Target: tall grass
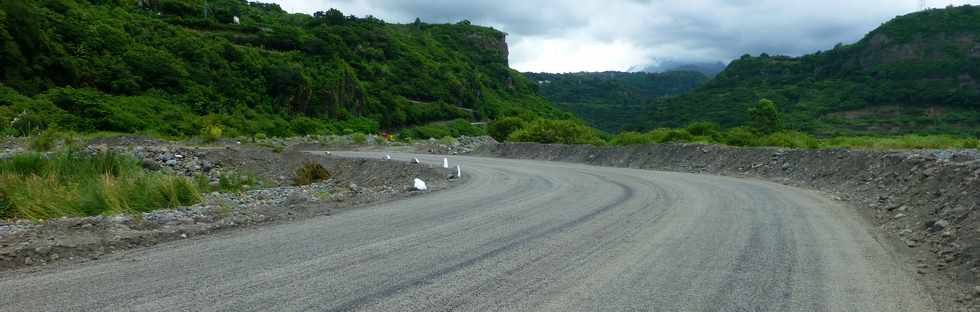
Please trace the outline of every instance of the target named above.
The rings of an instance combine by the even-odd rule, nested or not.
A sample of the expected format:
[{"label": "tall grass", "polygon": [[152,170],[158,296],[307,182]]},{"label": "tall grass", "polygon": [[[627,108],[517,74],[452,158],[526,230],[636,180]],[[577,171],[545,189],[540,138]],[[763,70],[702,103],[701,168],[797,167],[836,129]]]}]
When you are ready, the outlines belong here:
[{"label": "tall grass", "polygon": [[54,154],[46,155],[35,153],[20,154],[5,160],[0,160],[0,218],[48,219],[66,216],[85,216],[143,212],[166,208],[173,208],[194,204],[202,199],[196,184],[187,178],[174,176],[159,172],[144,172],[137,160],[117,153],[107,152],[89,155],[69,149]]}]

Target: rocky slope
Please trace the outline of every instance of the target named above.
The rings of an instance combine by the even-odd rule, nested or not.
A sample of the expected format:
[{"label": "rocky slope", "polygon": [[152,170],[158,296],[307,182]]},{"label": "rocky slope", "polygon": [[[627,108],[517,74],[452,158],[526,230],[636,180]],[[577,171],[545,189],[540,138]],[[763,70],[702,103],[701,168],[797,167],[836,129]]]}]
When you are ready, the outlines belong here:
[{"label": "rocky slope", "polygon": [[597,165],[760,178],[780,183],[822,191],[863,211],[902,258],[908,259],[909,270],[916,270],[924,283],[938,302],[946,302],[949,310],[976,311],[980,306],[980,224],[980,161],[976,150],[950,151],[876,151],[832,150],[797,150],[766,148],[739,148],[704,145],[651,145],[620,147],[608,147],[526,144],[483,145],[475,154],[485,156],[575,162]]}]

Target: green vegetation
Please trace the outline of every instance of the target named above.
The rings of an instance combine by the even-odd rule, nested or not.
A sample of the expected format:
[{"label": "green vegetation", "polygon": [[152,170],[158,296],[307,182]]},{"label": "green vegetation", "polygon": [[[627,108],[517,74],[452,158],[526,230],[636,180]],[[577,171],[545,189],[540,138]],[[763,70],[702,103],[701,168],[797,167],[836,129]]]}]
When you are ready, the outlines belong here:
[{"label": "green vegetation", "polygon": [[950,135],[921,135],[881,136],[845,136],[826,138],[817,138],[812,135],[796,131],[779,131],[767,135],[747,127],[735,127],[720,133],[716,136],[697,136],[690,134],[687,129],[677,129],[661,128],[645,132],[624,132],[616,135],[609,142],[614,145],[627,145],[673,143],[695,143],[718,144],[747,147],[779,147],[809,149],[832,148],[873,149],[929,149],[952,148],[977,148],[980,144],[980,139],[957,137]]},{"label": "green vegetation", "polygon": [[614,145],[626,145],[668,143],[685,143],[689,142],[753,147],[760,146],[814,149],[821,148],[891,149],[963,148],[977,148],[980,144],[980,139],[947,135],[862,136],[838,136],[826,138],[818,138],[810,134],[791,130],[782,130],[780,121],[783,117],[773,100],[761,99],[757,105],[749,108],[748,113],[751,117],[750,126],[735,127],[723,130],[720,125],[710,122],[695,122],[682,129],[660,128],[645,132],[622,132],[611,138],[610,143]]},{"label": "green vegetation", "polygon": [[915,134],[901,135],[855,136],[851,135],[833,136],[819,138],[814,135],[794,130],[783,129],[782,121],[784,117],[776,103],[763,98],[755,105],[748,108],[746,114],[752,117],[748,126],[725,128],[716,123],[703,121],[691,123],[682,128],[659,128],[647,131],[625,131],[611,136],[607,136],[574,120],[523,119],[514,117],[502,119],[489,124],[491,136],[510,132],[506,141],[523,142],[533,142],[551,144],[635,145],[673,143],[689,143],[718,144],[747,147],[780,147],[809,149],[830,148],[879,149],[976,148],[980,147],[980,139],[953,135],[921,135]]},{"label": "green vegetation", "polygon": [[279,137],[294,135],[368,133],[453,119],[486,120],[528,112],[547,117],[561,114],[535,93],[535,86],[522,75],[508,68],[505,33],[463,22],[456,24],[388,24],[374,17],[357,18],[332,10],[311,15],[285,13],[278,5],[234,0],[154,0],[150,1],[38,0],[5,0],[0,3],[0,133],[27,136],[50,127],[84,133],[100,131],[152,134],[167,137],[202,136],[204,140],[262,134]]},{"label": "green vegetation", "polygon": [[56,143],[59,138],[59,133],[51,129],[47,129],[42,131],[37,135],[30,138],[29,146],[32,151],[40,152],[44,152],[49,151],[54,148]]},{"label": "green vegetation", "polygon": [[489,123],[487,127],[487,133],[492,137],[498,141],[505,141],[514,132],[524,127],[526,123],[523,119],[516,117],[504,117],[506,118],[499,119]]},{"label": "green vegetation", "polygon": [[522,128],[511,133],[508,138],[509,141],[520,142],[532,142],[548,144],[593,144],[600,145],[604,143],[596,130],[580,122],[572,120],[564,120],[536,119],[528,123]]},{"label": "green vegetation", "polygon": [[749,125],[763,134],[770,134],[782,130],[783,127],[780,114],[774,101],[766,99],[761,99],[757,105],[748,109],[748,112],[750,119]]},{"label": "green vegetation", "polygon": [[574,113],[596,128],[611,132],[633,129],[643,129],[647,123],[646,117],[653,111],[645,103],[656,98],[684,93],[706,82],[708,78],[702,73],[685,71],[672,71],[663,73],[587,72],[563,74],[537,73],[525,73],[529,78],[538,84],[539,94],[566,111]]},{"label": "green vegetation", "polygon": [[367,135],[358,132],[351,135],[351,139],[352,143],[357,144],[365,144],[367,141]]},{"label": "green vegetation", "polygon": [[295,185],[300,186],[312,184],[330,179],[331,175],[328,170],[318,163],[312,162],[307,162],[295,171],[294,182]]},{"label": "green vegetation", "polygon": [[653,112],[644,117],[647,129],[655,127],[680,127],[694,121],[705,120],[716,122],[728,128],[750,123],[753,118],[746,109],[757,104],[760,99],[770,99],[780,104],[784,127],[825,137],[862,135],[945,134],[975,138],[980,132],[980,84],[975,82],[980,73],[976,47],[980,42],[980,6],[962,6],[929,10],[899,17],[881,26],[856,43],[847,45],[839,44],[831,50],[798,57],[760,55],[755,57],[746,55],[730,64],[726,70],[703,86],[687,94],[652,101],[647,104]]},{"label": "green vegetation", "polygon": [[0,218],[48,219],[66,216],[85,216],[126,213],[134,213],[190,205],[200,201],[201,196],[196,185],[190,179],[159,173],[145,173],[136,159],[109,152],[88,155],[69,149],[64,151],[46,156],[41,154],[31,153],[16,155],[11,158],[0,161]]},{"label": "green vegetation", "polygon": [[480,136],[488,134],[483,126],[475,125],[463,119],[457,119],[452,121],[429,123],[431,124],[404,129],[403,128],[399,136],[404,139],[424,139],[449,137],[453,138],[461,136]]},{"label": "green vegetation", "polygon": [[[209,189],[212,191],[217,191],[229,193],[236,193],[258,188],[262,186],[262,183],[256,174],[250,172],[224,171],[218,178],[218,184],[217,189]],[[206,183],[202,188],[208,185]]]}]

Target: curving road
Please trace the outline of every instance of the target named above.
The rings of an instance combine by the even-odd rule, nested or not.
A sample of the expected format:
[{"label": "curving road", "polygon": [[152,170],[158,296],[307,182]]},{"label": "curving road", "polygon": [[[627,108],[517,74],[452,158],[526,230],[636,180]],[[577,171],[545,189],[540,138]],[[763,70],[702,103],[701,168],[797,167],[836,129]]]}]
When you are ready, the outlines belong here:
[{"label": "curving road", "polygon": [[[931,311],[932,302],[899,263],[873,236],[857,213],[808,191],[755,180],[532,161],[457,157],[451,161],[462,163],[468,182],[449,190],[345,212],[338,215],[164,245],[97,262],[46,269],[40,272],[0,273],[0,311],[592,311]],[[440,157],[416,155],[392,155],[396,158],[418,157],[429,163],[442,162]]]}]

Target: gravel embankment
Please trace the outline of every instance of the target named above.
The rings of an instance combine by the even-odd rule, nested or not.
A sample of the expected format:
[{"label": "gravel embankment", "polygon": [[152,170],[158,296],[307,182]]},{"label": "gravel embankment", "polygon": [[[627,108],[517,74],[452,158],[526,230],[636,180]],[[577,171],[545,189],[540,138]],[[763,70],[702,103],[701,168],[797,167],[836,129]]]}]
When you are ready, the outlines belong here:
[{"label": "gravel embankment", "polygon": [[[89,150],[112,149],[129,153],[143,160],[144,167],[150,170],[167,170],[179,175],[204,174],[215,184],[222,172],[252,172],[262,179],[273,183],[274,187],[238,193],[207,193],[200,204],[173,210],[164,210],[132,215],[103,216],[35,221],[25,220],[0,220],[0,270],[65,261],[86,261],[119,251],[208,234],[223,230],[246,227],[259,224],[329,215],[338,209],[350,208],[420,194],[412,189],[413,178],[421,178],[428,183],[429,191],[437,191],[451,186],[446,173],[441,168],[393,161],[348,159],[292,151],[281,154],[262,149],[234,146],[211,148],[188,147],[170,143],[121,138],[113,142],[90,145]],[[331,180],[305,186],[291,186],[294,170],[309,161],[319,162],[332,174]]]}]

